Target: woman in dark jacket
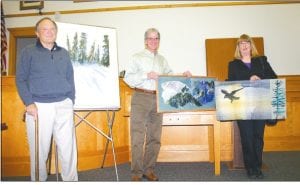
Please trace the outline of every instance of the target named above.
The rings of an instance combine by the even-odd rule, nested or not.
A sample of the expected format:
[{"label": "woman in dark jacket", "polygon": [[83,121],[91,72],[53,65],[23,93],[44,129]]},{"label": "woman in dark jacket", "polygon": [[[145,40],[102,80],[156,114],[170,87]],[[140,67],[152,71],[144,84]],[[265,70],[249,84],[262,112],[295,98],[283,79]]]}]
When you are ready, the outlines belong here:
[{"label": "woman in dark jacket", "polygon": [[[229,63],[228,70],[228,81],[247,80],[253,80],[268,79],[277,78],[277,76],[271,67],[265,56],[259,56],[256,48],[252,38],[243,33],[237,41],[235,55],[235,59]],[[263,120],[238,120],[237,122],[240,132],[243,155],[245,168],[246,168],[248,177],[252,179],[257,178],[262,179],[264,176],[261,170],[262,164],[262,157],[264,141],[263,139],[264,135],[265,121]]]}]

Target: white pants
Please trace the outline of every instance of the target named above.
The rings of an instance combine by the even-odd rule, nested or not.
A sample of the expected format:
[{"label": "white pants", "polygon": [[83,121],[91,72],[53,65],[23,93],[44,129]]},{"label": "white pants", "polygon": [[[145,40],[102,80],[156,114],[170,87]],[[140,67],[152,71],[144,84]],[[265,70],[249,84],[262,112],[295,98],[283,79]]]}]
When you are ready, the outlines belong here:
[{"label": "white pants", "polygon": [[[55,142],[57,146],[58,153],[58,157],[61,164],[61,174],[63,181],[78,181],[77,166],[77,154],[76,139],[74,122],[73,111],[73,105],[71,100],[68,98],[60,102],[48,103],[35,103],[38,109],[39,138],[39,181],[47,181],[47,171],[46,164],[50,148],[52,133]],[[35,182],[35,121],[33,116],[26,114],[26,119],[27,133],[30,151],[31,171],[31,180]]]}]

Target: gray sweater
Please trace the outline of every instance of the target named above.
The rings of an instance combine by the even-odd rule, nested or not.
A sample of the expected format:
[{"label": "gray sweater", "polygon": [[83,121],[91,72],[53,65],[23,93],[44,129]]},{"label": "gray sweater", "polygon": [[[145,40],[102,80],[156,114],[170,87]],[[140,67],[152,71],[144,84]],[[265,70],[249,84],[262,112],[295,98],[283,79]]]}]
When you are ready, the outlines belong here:
[{"label": "gray sweater", "polygon": [[16,83],[19,94],[24,104],[27,106],[35,102],[47,103],[58,102],[70,97],[74,104],[75,95],[75,91],[74,76],[73,67],[67,50],[55,44],[51,51],[43,47],[38,39],[35,45],[30,45],[24,48],[21,53],[20,59],[17,64],[16,79]]}]

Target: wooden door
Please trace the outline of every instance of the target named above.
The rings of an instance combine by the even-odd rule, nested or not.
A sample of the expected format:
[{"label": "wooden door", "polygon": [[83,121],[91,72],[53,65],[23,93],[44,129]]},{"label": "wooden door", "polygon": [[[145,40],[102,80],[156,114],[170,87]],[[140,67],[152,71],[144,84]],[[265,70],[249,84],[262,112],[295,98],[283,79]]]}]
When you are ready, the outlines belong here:
[{"label": "wooden door", "polygon": [[[236,45],[236,42],[238,38],[216,38],[214,39],[206,39],[205,43],[206,47],[206,60],[207,72],[207,76],[211,77],[215,77],[219,80],[223,80],[227,79],[228,71],[228,63],[234,58],[234,54]],[[263,39],[262,37],[255,37],[253,39],[257,48],[259,54],[262,55],[264,54],[264,50]]]}]

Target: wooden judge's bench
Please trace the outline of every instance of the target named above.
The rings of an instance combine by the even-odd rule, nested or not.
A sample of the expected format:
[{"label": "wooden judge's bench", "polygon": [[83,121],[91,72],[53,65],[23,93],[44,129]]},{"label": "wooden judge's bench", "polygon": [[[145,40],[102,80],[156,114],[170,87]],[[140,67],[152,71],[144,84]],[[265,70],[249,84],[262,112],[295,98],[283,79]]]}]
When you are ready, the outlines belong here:
[{"label": "wooden judge's bench", "polygon": [[[205,112],[181,113],[165,113],[163,121],[162,144],[158,161],[163,162],[191,162],[208,161],[215,165],[215,175],[220,174],[220,165],[219,161],[225,162],[229,162],[233,160],[233,128],[231,122],[223,122],[221,123],[216,121],[214,111],[203,111]],[[30,165],[28,143],[27,144],[25,124],[23,120],[24,107],[16,91],[15,80],[14,76],[2,77],[1,84],[2,89],[1,96],[1,109],[2,123],[6,123],[7,129],[1,131],[2,138],[1,141],[2,152],[1,157],[2,176],[29,176],[29,169]],[[284,76],[287,81],[287,113],[288,119],[281,121],[274,127],[266,127],[264,151],[285,151],[300,150],[300,126],[299,122],[300,98],[300,76]],[[117,164],[126,163],[130,161],[130,104],[132,91],[120,78],[120,87],[121,109],[116,112],[115,120],[113,128],[113,132]],[[80,124],[76,129],[77,142],[78,148],[78,171],[100,168],[103,157],[106,139],[98,134],[90,127],[85,124]],[[105,132],[108,133],[106,112],[93,112],[87,119]],[[113,157],[110,145],[104,166],[113,166]]]}]

